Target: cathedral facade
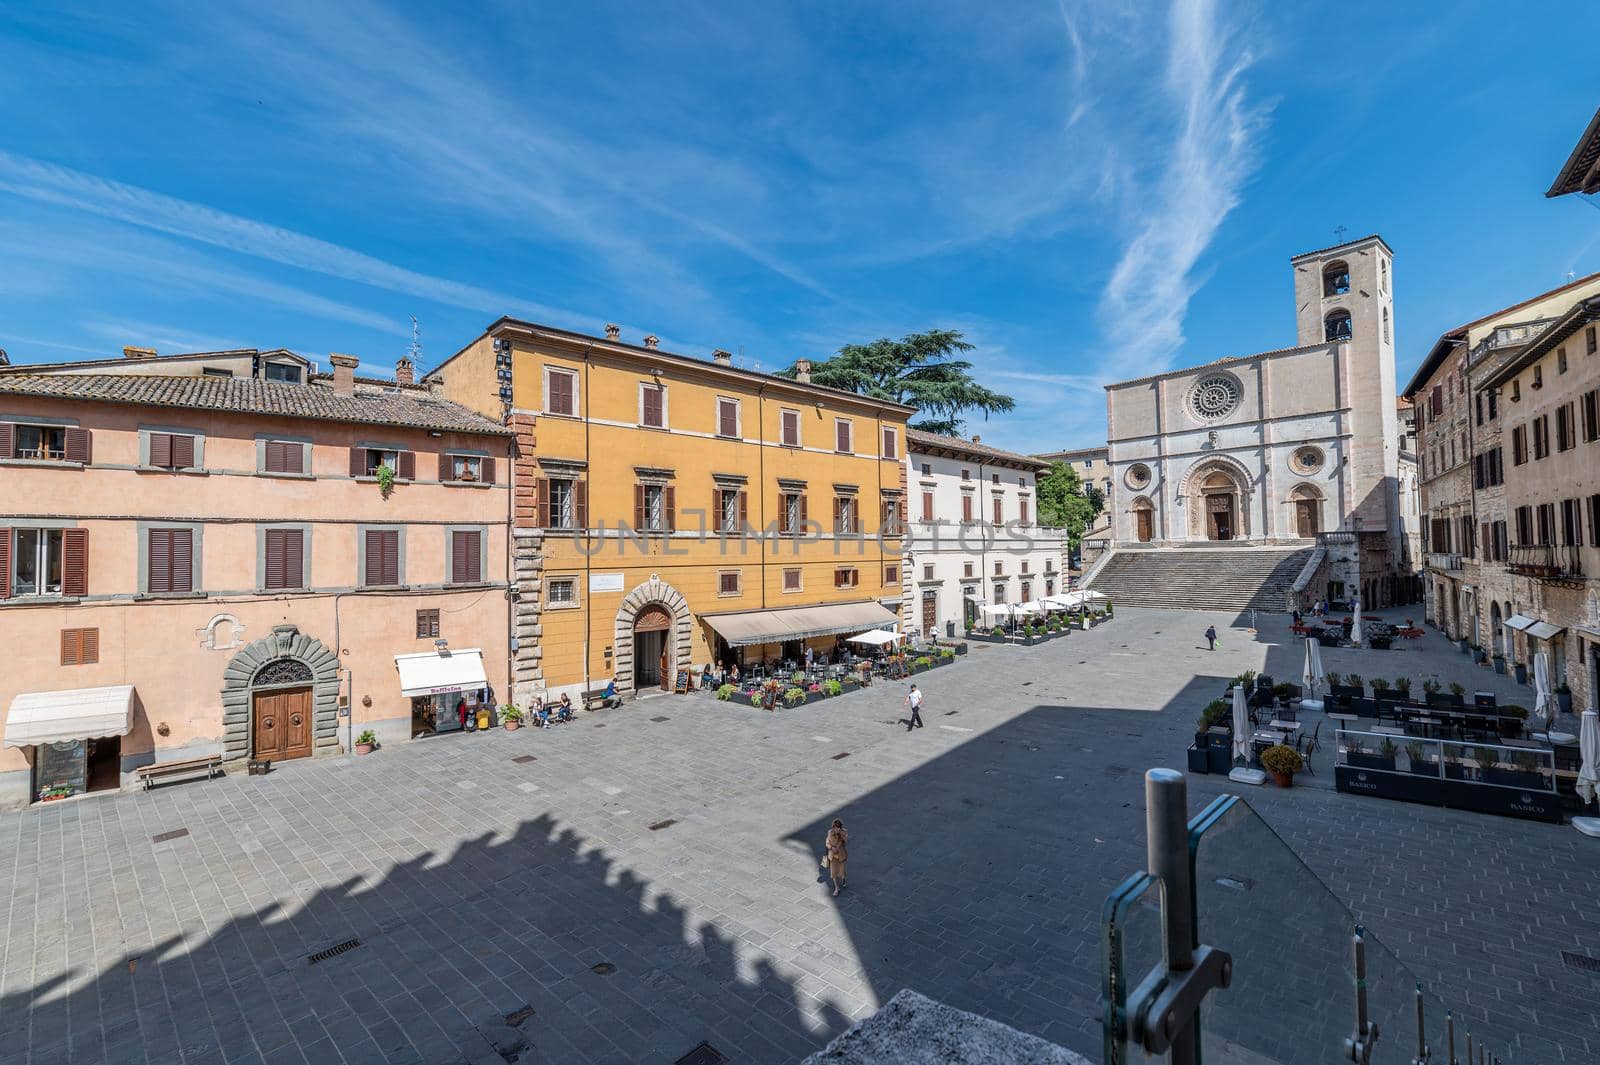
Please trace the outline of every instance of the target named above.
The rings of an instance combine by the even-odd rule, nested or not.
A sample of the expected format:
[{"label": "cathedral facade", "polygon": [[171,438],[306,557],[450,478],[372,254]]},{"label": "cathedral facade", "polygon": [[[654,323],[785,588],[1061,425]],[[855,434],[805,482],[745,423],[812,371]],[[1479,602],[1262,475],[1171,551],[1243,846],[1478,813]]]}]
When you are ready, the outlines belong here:
[{"label": "cathedral facade", "polygon": [[1410,567],[1399,495],[1402,459],[1396,410],[1392,251],[1380,237],[1372,236],[1292,258],[1297,333],[1294,347],[1220,360],[1108,386],[1108,452],[1116,503],[1112,524],[1113,547],[1127,549],[1220,546],[1315,544],[1325,547],[1330,569],[1311,594],[1338,599],[1360,596],[1373,607],[1398,600]]}]

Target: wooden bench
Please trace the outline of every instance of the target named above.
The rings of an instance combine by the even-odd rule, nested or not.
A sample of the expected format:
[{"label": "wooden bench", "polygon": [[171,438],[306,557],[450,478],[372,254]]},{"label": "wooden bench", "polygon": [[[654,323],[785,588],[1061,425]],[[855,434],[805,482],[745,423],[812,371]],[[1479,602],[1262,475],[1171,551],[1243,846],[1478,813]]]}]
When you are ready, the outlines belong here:
[{"label": "wooden bench", "polygon": [[175,776],[183,776],[205,773],[208,780],[223,774],[221,754],[160,763],[138,767],[135,771],[137,778],[142,782],[144,790],[149,790],[157,780]]},{"label": "wooden bench", "polygon": [[620,695],[614,695],[609,698],[605,697],[605,688],[594,688],[584,691],[582,698],[583,705],[586,710],[592,711],[598,709],[623,706]]}]

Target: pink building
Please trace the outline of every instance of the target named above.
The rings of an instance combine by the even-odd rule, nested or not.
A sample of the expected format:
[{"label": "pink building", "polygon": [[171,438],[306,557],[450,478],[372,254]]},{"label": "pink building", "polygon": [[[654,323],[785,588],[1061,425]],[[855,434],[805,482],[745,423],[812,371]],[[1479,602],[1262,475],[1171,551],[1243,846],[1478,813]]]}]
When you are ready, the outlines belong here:
[{"label": "pink building", "polygon": [[170,356],[129,348],[125,360],[43,366],[0,366],[0,640],[6,664],[0,683],[0,806],[133,784],[138,767],[218,753],[228,762],[292,759],[341,752],[369,728],[381,743],[461,729],[463,717],[508,690],[507,524],[510,435],[502,426],[410,383],[411,364],[402,359],[396,382],[354,378],[355,358],[332,356],[333,373],[321,375],[292,353],[249,351]]}]

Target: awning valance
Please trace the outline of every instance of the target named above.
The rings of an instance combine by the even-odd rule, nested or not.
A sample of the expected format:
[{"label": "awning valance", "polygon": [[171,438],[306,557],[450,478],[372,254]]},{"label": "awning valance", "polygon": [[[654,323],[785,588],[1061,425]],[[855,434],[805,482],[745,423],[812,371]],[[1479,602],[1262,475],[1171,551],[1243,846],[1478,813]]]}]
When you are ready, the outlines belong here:
[{"label": "awning valance", "polygon": [[890,627],[898,623],[899,618],[877,602],[852,603],[701,616],[730,646],[748,646]]},{"label": "awning valance", "polygon": [[1519,631],[1526,630],[1536,623],[1535,619],[1526,616],[1521,614],[1515,614],[1508,618],[1505,622],[1506,627]]},{"label": "awning valance", "polygon": [[1535,639],[1548,640],[1564,631],[1564,628],[1544,621],[1537,621],[1525,630],[1528,637]]},{"label": "awning valance", "polygon": [[465,649],[457,651],[430,652],[394,656],[400,677],[402,696],[420,696],[451,693],[486,688],[488,684],[483,666],[481,649]]},{"label": "awning valance", "polygon": [[134,685],[117,686],[19,694],[15,696],[8,711],[3,746],[20,747],[99,737],[127,735],[131,727]]}]

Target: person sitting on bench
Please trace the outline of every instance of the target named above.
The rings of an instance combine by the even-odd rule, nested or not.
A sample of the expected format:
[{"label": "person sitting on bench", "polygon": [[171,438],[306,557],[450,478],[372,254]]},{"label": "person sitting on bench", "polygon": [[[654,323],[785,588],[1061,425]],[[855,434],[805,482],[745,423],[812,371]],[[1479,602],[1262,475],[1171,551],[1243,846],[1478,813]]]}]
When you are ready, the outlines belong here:
[{"label": "person sitting on bench", "polygon": [[558,723],[570,721],[572,718],[573,710],[570,697],[567,693],[563,693],[560,698],[556,713],[556,720]]},{"label": "person sitting on bench", "polygon": [[551,710],[543,701],[542,697],[536,697],[532,711],[535,720],[541,728],[549,728],[551,723]]}]

